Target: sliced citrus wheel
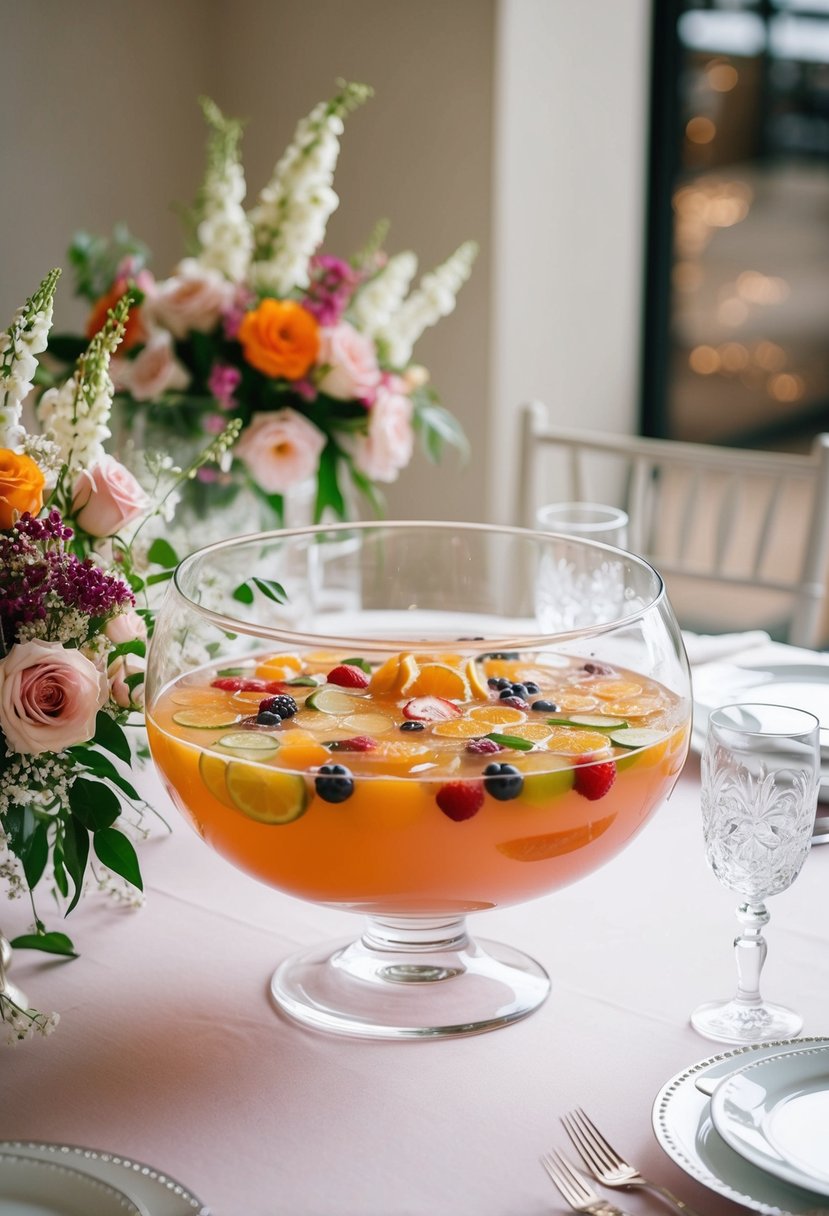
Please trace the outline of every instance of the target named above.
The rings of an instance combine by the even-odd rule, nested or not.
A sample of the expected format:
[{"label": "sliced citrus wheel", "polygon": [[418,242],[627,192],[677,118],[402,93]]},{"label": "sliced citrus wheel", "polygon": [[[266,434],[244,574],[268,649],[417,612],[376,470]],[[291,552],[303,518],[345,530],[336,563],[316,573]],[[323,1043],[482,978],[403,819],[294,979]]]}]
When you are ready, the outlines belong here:
[{"label": "sliced citrus wheel", "polygon": [[586,713],[599,707],[600,703],[597,697],[582,693],[566,692],[554,698],[559,710],[568,713]]},{"label": "sliced citrus wheel", "polygon": [[599,751],[609,750],[610,746],[608,737],[602,733],[582,728],[559,727],[553,729],[552,733],[545,742],[546,750],[563,755],[583,755]]},{"label": "sliced citrus wheel", "polygon": [[274,825],[290,823],[303,814],[308,804],[308,793],[304,778],[263,766],[232,760],[227,767],[226,779],[227,790],[233,805],[249,817],[262,823]]},{"label": "sliced citrus wheel", "polygon": [[499,852],[516,861],[529,862],[549,859],[579,850],[603,834],[612,825],[615,815],[611,815],[602,819],[577,827],[551,833],[501,842],[496,845]]},{"label": "sliced citrus wheel", "polygon": [[275,754],[280,746],[280,742],[273,734],[254,730],[231,732],[220,737],[214,746],[231,751],[235,753],[244,752],[247,758],[265,759]]},{"label": "sliced citrus wheel", "polygon": [[490,692],[485,678],[481,669],[482,665],[478,663],[473,659],[468,659],[463,670],[472,696],[480,700],[489,701]]},{"label": "sliced citrus wheel", "polygon": [[639,698],[634,700],[625,700],[610,703],[607,708],[610,712],[626,718],[635,718],[644,717],[659,711],[663,708],[662,703],[656,699]]},{"label": "sliced citrus wheel", "polygon": [[258,707],[259,703],[270,695],[274,695],[265,691],[245,690],[240,690],[233,693],[232,704],[243,710],[243,712],[250,712],[251,707]]},{"label": "sliced citrus wheel", "polygon": [[[297,771],[306,771],[312,767],[331,762],[331,754],[321,741],[305,732],[296,731],[286,734],[285,741],[279,752],[279,762],[281,767]],[[290,739],[291,733],[301,737],[294,741]]]},{"label": "sliced citrus wheel", "polygon": [[226,694],[221,690],[210,687],[198,686],[180,686],[173,689],[170,694],[170,699],[173,704],[183,707],[210,706],[220,706],[228,704]]},{"label": "sliced citrus wheel", "polygon": [[441,758],[439,753],[420,743],[415,744],[400,740],[380,741],[374,751],[366,754],[365,758],[373,763],[377,761],[384,774],[405,775],[414,768],[425,764],[437,764]]},{"label": "sliced citrus wheel", "polygon": [[199,706],[177,710],[173,715],[173,720],[177,725],[199,729],[214,729],[231,727],[239,721],[241,715],[226,705],[225,707]]},{"label": "sliced citrus wheel", "polygon": [[519,723],[509,729],[509,735],[522,739],[534,742],[541,742],[550,737],[553,733],[555,728],[545,723],[526,722],[524,723]]},{"label": "sliced citrus wheel", "polygon": [[636,749],[649,747],[666,739],[669,732],[660,729],[638,728],[628,728],[624,730],[612,731],[609,736],[613,743],[627,748]]},{"label": "sliced citrus wheel", "polygon": [[486,724],[480,720],[472,720],[468,718],[459,718],[454,720],[435,723],[432,728],[432,733],[437,736],[452,739],[465,739],[479,737],[487,732]]},{"label": "sliced citrus wheel", "polygon": [[494,727],[506,724],[518,723],[526,720],[526,714],[522,711],[512,707],[493,704],[469,709],[468,718],[489,727]]},{"label": "sliced citrus wheel", "polygon": [[355,694],[363,690],[356,689],[351,691],[338,687],[327,685],[319,689],[312,691],[305,703],[306,709],[312,709],[327,714],[346,714],[356,712]]},{"label": "sliced citrus wheel", "polygon": [[413,655],[409,654],[400,655],[400,662],[395,683],[391,690],[401,695],[408,695],[418,679],[420,671],[419,664]]},{"label": "sliced citrus wheel", "polygon": [[372,736],[385,733],[391,730],[393,726],[393,720],[386,715],[375,712],[353,713],[342,719],[342,726],[349,729],[355,734]]},{"label": "sliced citrus wheel", "polygon": [[642,692],[642,685],[631,680],[599,680],[591,681],[589,685],[590,691],[603,699],[612,700],[635,697]]},{"label": "sliced citrus wheel", "polygon": [[558,770],[534,773],[530,772],[525,778],[522,793],[522,799],[530,804],[544,806],[554,799],[566,793],[572,788],[574,779],[574,771],[570,766]]},{"label": "sliced citrus wheel", "polygon": [[426,663],[420,665],[418,674],[412,685],[400,691],[412,696],[435,696],[452,700],[465,701],[469,696],[469,690],[466,679],[461,671],[444,663]]},{"label": "sliced citrus wheel", "polygon": [[396,688],[399,670],[402,658],[401,654],[395,654],[384,661],[373,673],[370,679],[369,688],[374,695],[382,695],[390,692]]},{"label": "sliced citrus wheel", "polygon": [[256,676],[268,680],[279,680],[288,679],[299,674],[303,667],[301,659],[296,654],[276,654],[258,662],[256,669]]},{"label": "sliced citrus wheel", "polygon": [[339,718],[335,715],[327,715],[315,710],[302,709],[290,719],[291,725],[312,732],[316,737],[333,738],[332,731],[337,729],[339,725]]},{"label": "sliced citrus wheel", "polygon": [[236,808],[230,797],[226,783],[227,761],[207,752],[201,752],[199,759],[199,772],[203,782],[209,793],[225,806]]}]

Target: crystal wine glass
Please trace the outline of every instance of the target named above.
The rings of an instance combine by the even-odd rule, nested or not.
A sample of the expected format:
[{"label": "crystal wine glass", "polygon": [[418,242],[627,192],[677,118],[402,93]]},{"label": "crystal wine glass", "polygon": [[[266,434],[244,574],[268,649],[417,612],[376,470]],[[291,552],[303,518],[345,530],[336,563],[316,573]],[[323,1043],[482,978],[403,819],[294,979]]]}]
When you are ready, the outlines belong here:
[{"label": "crystal wine glass", "polygon": [[638,557],[613,551],[624,593],[614,611],[589,626],[560,632],[561,564],[576,561],[586,569],[607,562],[607,547],[551,534],[472,524],[385,522],[327,526],[236,537],[199,551],[181,562],[157,618],[148,665],[147,728],[153,758],[175,802],[206,844],[251,876],[295,897],[366,915],[369,923],[357,941],[317,946],[281,963],[272,980],[271,993],[280,1010],[315,1028],[374,1038],[442,1037],[491,1030],[525,1016],[545,1001],[550,981],[540,964],[514,948],[470,937],[465,915],[549,893],[606,863],[636,834],[675,784],[688,748],[691,682],[679,631],[659,575]]},{"label": "crystal wine glass", "polygon": [[723,1043],[745,1043],[794,1037],[802,1030],[802,1018],[794,1011],[762,999],[758,986],[768,947],[761,932],[770,919],[764,900],[789,888],[799,873],[809,852],[815,820],[820,768],[819,721],[813,714],[794,708],[760,703],[727,705],[711,712],[702,763],[702,818],[707,860],[721,884],[744,897],[736,911],[741,928],[734,942],[738,981],[736,995],[730,1000],[704,1003],[691,1014],[691,1024],[702,1036]]}]

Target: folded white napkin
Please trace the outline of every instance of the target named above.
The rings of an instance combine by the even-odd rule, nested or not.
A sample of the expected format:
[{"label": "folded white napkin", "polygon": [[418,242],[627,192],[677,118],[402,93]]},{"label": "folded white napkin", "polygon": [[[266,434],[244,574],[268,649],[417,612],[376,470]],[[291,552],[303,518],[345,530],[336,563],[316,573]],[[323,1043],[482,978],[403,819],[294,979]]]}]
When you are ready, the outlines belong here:
[{"label": "folded white napkin", "polygon": [[713,635],[700,635],[683,630],[682,635],[689,661],[692,666],[737,654],[754,647],[764,645],[770,642],[770,635],[764,631],[756,630],[744,632]]}]

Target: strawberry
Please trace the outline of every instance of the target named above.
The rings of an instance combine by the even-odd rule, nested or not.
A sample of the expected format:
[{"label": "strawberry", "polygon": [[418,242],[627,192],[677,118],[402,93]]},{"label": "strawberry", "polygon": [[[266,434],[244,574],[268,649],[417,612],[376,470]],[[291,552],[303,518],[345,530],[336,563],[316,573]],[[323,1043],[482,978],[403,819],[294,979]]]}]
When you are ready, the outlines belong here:
[{"label": "strawberry", "polygon": [[244,681],[241,677],[224,677],[218,678],[212,681],[211,686],[224,690],[231,691],[238,691],[242,689]]},{"label": "strawberry", "polygon": [[409,720],[428,722],[434,722],[451,720],[461,715],[461,709],[455,704],[447,699],[431,695],[412,698],[402,709],[403,716]]},{"label": "strawberry", "polygon": [[377,746],[376,740],[368,736],[359,736],[348,739],[333,741],[327,745],[331,751],[356,752],[364,752],[374,750]]},{"label": "strawberry", "polygon": [[481,808],[484,802],[484,791],[481,783],[466,781],[454,781],[441,786],[436,795],[437,805],[445,815],[454,821],[462,821],[473,817]]},{"label": "strawberry", "polygon": [[577,793],[592,801],[600,799],[608,793],[614,783],[616,776],[616,763],[611,761],[601,763],[583,764],[575,769],[574,778],[574,787]]},{"label": "strawberry", "polygon": [[340,664],[331,670],[327,676],[327,682],[345,688],[364,688],[368,687],[370,680],[369,676],[359,668],[345,664]]},{"label": "strawberry", "polygon": [[466,745],[466,751],[471,754],[493,754],[503,750],[500,744],[489,738],[481,738],[470,740]]}]

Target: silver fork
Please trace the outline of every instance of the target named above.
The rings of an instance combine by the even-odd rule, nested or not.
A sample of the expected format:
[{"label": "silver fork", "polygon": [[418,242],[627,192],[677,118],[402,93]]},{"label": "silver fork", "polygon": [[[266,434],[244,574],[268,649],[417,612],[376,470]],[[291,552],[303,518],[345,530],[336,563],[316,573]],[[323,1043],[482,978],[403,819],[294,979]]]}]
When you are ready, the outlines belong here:
[{"label": "silver fork", "polygon": [[562,1196],[574,1211],[589,1213],[593,1216],[628,1216],[628,1214],[603,1199],[584,1176],[571,1165],[569,1161],[556,1151],[552,1151],[543,1155],[540,1159],[543,1166]]},{"label": "silver fork", "polygon": [[666,1188],[645,1178],[612,1147],[580,1107],[561,1118],[568,1135],[588,1169],[599,1182],[611,1188],[645,1188],[661,1196],[685,1216],[698,1216],[694,1209]]}]

